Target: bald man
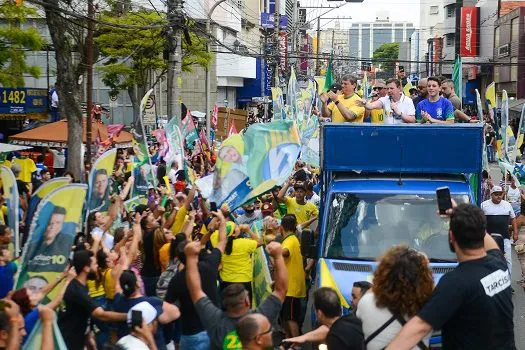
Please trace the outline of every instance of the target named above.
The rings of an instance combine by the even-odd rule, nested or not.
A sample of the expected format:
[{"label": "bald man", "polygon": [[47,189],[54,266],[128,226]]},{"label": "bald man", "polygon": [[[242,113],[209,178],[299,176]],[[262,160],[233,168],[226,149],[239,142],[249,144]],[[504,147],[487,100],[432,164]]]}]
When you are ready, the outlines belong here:
[{"label": "bald man", "polygon": [[272,337],[272,325],[265,316],[261,314],[254,313],[246,316],[241,319],[236,326],[236,330],[244,350],[260,350],[272,348],[273,344]]},{"label": "bald man", "polygon": [[419,96],[414,99],[413,98],[414,107],[417,108],[417,105],[422,101],[428,97],[427,84],[428,83],[427,78],[423,78],[418,81],[417,87],[419,95]]}]

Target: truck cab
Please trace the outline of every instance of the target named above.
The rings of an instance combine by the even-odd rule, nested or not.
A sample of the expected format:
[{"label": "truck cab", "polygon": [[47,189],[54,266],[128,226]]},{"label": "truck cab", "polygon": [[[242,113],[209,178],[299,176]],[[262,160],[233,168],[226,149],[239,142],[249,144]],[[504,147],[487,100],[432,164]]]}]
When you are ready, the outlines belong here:
[{"label": "truck cab", "polygon": [[392,245],[403,244],[423,252],[428,256],[436,283],[447,272],[456,266],[456,255],[449,249],[448,236],[448,220],[437,215],[436,188],[449,187],[452,198],[459,203],[479,203],[482,165],[483,129],[482,125],[411,125],[329,124],[322,125],[321,139],[322,196],[319,234],[316,245],[318,262],[316,273],[316,287],[328,286],[337,290],[345,310],[351,312],[351,295],[353,282],[365,280],[371,282],[378,258]]}]

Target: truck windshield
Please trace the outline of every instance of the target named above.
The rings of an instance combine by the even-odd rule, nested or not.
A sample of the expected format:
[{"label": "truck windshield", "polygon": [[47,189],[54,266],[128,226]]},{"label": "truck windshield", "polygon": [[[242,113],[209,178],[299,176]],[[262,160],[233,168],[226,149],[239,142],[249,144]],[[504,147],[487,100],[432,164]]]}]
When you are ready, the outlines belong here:
[{"label": "truck windshield", "polygon": [[[393,245],[400,244],[405,244],[426,254],[431,262],[447,262],[456,260],[455,254],[450,251],[448,241],[448,219],[439,217],[437,213],[437,200],[435,194],[415,195],[386,195],[335,193],[331,198],[327,223],[325,241],[324,256],[330,258],[341,258],[367,260],[375,260],[387,249]],[[452,195],[458,204],[469,202],[469,196],[465,195]]]}]

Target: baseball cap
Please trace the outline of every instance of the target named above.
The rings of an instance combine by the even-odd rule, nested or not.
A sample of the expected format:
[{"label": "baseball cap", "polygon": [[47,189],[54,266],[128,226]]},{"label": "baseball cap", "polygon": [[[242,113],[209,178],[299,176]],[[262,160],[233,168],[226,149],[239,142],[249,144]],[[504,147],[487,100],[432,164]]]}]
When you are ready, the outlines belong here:
[{"label": "baseball cap", "polygon": [[306,186],[305,182],[299,181],[295,183],[294,188],[295,189],[301,189],[306,190]]},{"label": "baseball cap", "polygon": [[140,311],[142,315],[142,319],[148,324],[152,323],[157,317],[158,316],[156,308],[152,306],[149,302],[145,301],[143,301],[135,305],[128,311],[127,316],[127,323],[131,325],[132,316],[132,312],[135,311]]},{"label": "baseball cap", "polygon": [[490,192],[491,194],[499,192],[502,193],[503,191],[502,187],[500,186],[493,186]]},{"label": "baseball cap", "polygon": [[264,203],[261,208],[261,210],[263,214],[268,213],[273,213],[273,205],[270,203]]}]

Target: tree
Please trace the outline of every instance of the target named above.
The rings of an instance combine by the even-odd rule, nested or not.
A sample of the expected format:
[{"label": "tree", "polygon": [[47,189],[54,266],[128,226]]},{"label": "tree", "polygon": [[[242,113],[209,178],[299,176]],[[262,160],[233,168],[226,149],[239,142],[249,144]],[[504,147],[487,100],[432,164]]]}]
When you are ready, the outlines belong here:
[{"label": "tree", "polygon": [[7,26],[0,27],[0,85],[7,87],[21,87],[25,86],[23,74],[28,74],[33,77],[38,78],[40,74],[40,67],[27,65],[25,60],[26,56],[26,51],[39,51],[43,46],[45,42],[35,28],[22,29],[20,25],[24,23],[27,17],[31,15],[36,15],[36,10],[23,5],[17,5],[15,1],[8,0],[0,3],[0,18],[7,19]]},{"label": "tree", "polygon": [[379,48],[374,51],[373,56],[373,60],[374,64],[379,64],[384,71],[392,74],[393,76],[394,72],[395,63],[399,56],[399,43],[384,43]]},{"label": "tree", "polygon": [[[122,26],[107,26],[96,33],[95,41],[101,55],[107,59],[102,66],[98,68],[103,73],[103,82],[111,88],[110,95],[116,96],[122,89],[127,91],[133,106],[134,115],[138,116],[140,100],[154,83],[153,78],[153,72],[164,74],[167,68],[167,61],[162,57],[167,44],[164,29],[159,27],[168,24],[166,18],[149,9],[137,9],[116,16],[113,10],[105,14],[100,20]],[[184,39],[183,44],[183,58],[182,67],[183,71],[191,71],[194,65],[205,67],[210,63],[211,55],[206,50],[205,42],[195,32],[189,32],[190,46]],[[129,30],[124,27],[132,25],[142,29]]]},{"label": "tree", "polygon": [[[86,21],[81,14],[86,12],[77,8],[72,8],[71,0],[42,0],[47,23],[54,47],[57,66],[57,77],[56,88],[59,98],[59,113],[67,118],[68,124],[68,150],[67,169],[73,173],[76,179],[80,179],[83,160],[81,156],[83,128],[82,112],[80,103],[82,91],[82,85],[79,81],[80,76],[86,72],[86,56],[85,33]],[[74,54],[79,58],[74,61]],[[70,15],[72,13],[79,14],[74,16]]]}]

